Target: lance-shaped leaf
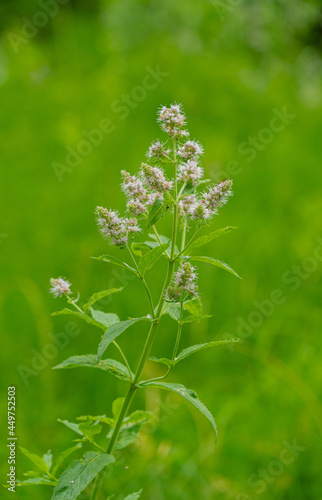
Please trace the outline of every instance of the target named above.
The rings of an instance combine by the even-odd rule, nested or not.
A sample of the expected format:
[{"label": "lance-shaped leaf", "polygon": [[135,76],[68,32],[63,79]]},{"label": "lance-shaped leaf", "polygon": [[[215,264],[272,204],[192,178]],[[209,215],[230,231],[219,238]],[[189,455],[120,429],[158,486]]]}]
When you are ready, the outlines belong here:
[{"label": "lance-shaped leaf", "polygon": [[112,455],[91,451],[84,454],[83,459],[74,461],[62,474],[59,479],[53,495],[52,500],[75,500],[79,495],[97,475],[104,467],[114,462],[114,458]]},{"label": "lance-shaped leaf", "polygon": [[205,262],[213,265],[223,269],[227,271],[237,277],[241,279],[239,275],[226,263],[222,261],[216,259],[212,257],[204,256],[192,256],[190,260]]},{"label": "lance-shaped leaf", "polygon": [[105,359],[98,362],[97,355],[90,354],[86,355],[73,356],[65,360],[61,363],[52,368],[55,369],[67,369],[80,367],[84,367],[95,368],[110,372],[114,376],[123,380],[127,380],[131,381],[134,376],[132,372],[130,374],[127,367],[121,363],[115,360],[111,359]]},{"label": "lance-shaped leaf", "polygon": [[140,317],[142,318],[137,318],[121,321],[110,326],[104,335],[99,345],[98,350],[98,361],[100,361],[102,356],[107,348],[112,342],[116,338],[120,335],[128,328],[139,321],[146,320],[148,319],[145,317]]},{"label": "lance-shaped leaf", "polygon": [[145,255],[140,258],[138,265],[138,270],[141,276],[143,276],[147,270],[151,268],[153,265],[161,256],[167,249],[169,247],[169,243],[164,243],[166,244],[159,245],[152,249],[148,251]]},{"label": "lance-shaped leaf", "polygon": [[100,434],[101,432],[103,427],[96,422],[94,422],[89,418],[88,417],[85,421],[81,421],[79,425],[79,429],[80,431],[87,440],[92,443],[94,442],[94,436]]},{"label": "lance-shaped leaf", "polygon": [[146,221],[145,230],[154,225],[162,218],[165,212],[165,204],[162,200],[158,199],[156,199],[150,210]]},{"label": "lance-shaped leaf", "polygon": [[78,434],[82,436],[83,435],[79,428],[79,424],[67,421],[68,420],[62,420],[58,418],[57,421],[63,424],[67,427],[69,428]]},{"label": "lance-shaped leaf", "polygon": [[106,328],[105,326],[95,320],[91,317],[84,313],[82,313],[78,311],[65,308],[64,310],[58,311],[52,313],[52,316],[68,315],[72,315],[82,319],[88,323],[101,329],[105,330]]},{"label": "lance-shaped leaf", "polygon": [[63,451],[58,457],[54,463],[54,466],[52,470],[52,474],[55,476],[57,471],[62,464],[66,458],[76,451],[78,451],[82,446],[81,442],[76,445]]},{"label": "lance-shaped leaf", "polygon": [[172,303],[168,303],[163,313],[163,314],[167,314],[173,319],[176,321],[179,321],[180,317],[180,307],[178,304]]},{"label": "lance-shaped leaf", "polygon": [[53,456],[50,450],[48,450],[42,457],[42,458],[47,465],[49,472],[52,466]]},{"label": "lance-shaped leaf", "polygon": [[[152,413],[144,411],[136,411],[125,419],[123,424],[122,424],[118,438],[115,444],[115,449],[119,450],[123,449],[133,443],[137,437],[139,432],[142,425],[147,422],[154,418]],[[113,431],[111,430],[107,437],[110,438]],[[125,398],[119,398],[123,400]],[[114,417],[116,419],[118,415]],[[115,411],[113,408],[113,413]]]},{"label": "lance-shaped leaf", "polygon": [[103,298],[112,294],[117,293],[123,290],[123,287],[119,288],[115,288],[99,292],[92,295],[88,301],[83,307],[84,311],[85,311],[95,303]]},{"label": "lance-shaped leaf", "polygon": [[177,393],[188,401],[204,415],[205,415],[212,425],[215,431],[216,437],[217,442],[217,427],[214,418],[210,412],[207,408],[198,398],[196,393],[192,390],[188,389],[184,386],[180,384],[173,383],[169,383],[158,381],[152,382],[145,382],[143,387],[158,387],[170,391]]},{"label": "lance-shaped leaf", "polygon": [[138,500],[140,497],[143,490],[138,491],[140,492],[133,493],[127,496],[124,500]]},{"label": "lance-shaped leaf", "polygon": [[[20,480],[18,479],[16,483],[16,486],[28,486],[41,485],[56,486],[57,482],[51,478],[43,476],[39,477],[35,477],[24,480]],[[4,487],[10,487],[10,485],[6,486]]]},{"label": "lance-shaped leaf", "polygon": [[155,362],[163,364],[169,367],[175,366],[178,363],[189,356],[199,351],[213,347],[221,346],[222,345],[226,345],[230,343],[234,343],[239,342],[240,339],[235,339],[231,338],[233,339],[228,339],[224,340],[214,341],[207,343],[195,345],[184,349],[179,353],[175,359],[171,360],[166,358],[162,358],[150,357],[149,360]]},{"label": "lance-shaped leaf", "polygon": [[93,259],[100,261],[106,262],[108,263],[112,263],[119,266],[124,268],[133,273],[137,276],[138,275],[137,272],[134,268],[130,266],[126,263],[120,260],[113,256],[106,254],[103,255],[98,257],[93,257]]},{"label": "lance-shaped leaf", "polygon": [[112,313],[107,313],[94,309],[90,309],[92,316],[94,320],[98,322],[102,325],[104,325],[104,327],[108,327],[115,323],[119,321],[119,317],[116,314]]},{"label": "lance-shaped leaf", "polygon": [[20,449],[23,454],[31,461],[42,471],[46,473],[50,472],[47,464],[43,458],[37,455],[30,452],[26,449],[20,446],[19,447]]},{"label": "lance-shaped leaf", "polygon": [[198,297],[196,297],[184,303],[184,309],[188,311],[191,315],[196,316],[201,316],[203,312],[202,303],[200,298]]},{"label": "lance-shaped leaf", "polygon": [[219,229],[216,230],[206,235],[202,236],[198,238],[187,247],[185,253],[191,253],[191,251],[204,245],[226,234],[232,230],[237,228],[231,226],[227,226],[227,227]]},{"label": "lance-shaped leaf", "polygon": [[182,319],[181,324],[191,323],[191,322],[195,321],[199,321],[204,319],[208,319],[212,317],[212,315],[189,315],[191,316],[187,316]]}]

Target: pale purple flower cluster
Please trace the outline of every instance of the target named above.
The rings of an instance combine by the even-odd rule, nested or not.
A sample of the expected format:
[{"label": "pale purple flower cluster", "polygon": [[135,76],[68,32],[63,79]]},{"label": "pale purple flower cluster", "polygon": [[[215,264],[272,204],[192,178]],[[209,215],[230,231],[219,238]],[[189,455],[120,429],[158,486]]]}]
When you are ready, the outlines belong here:
[{"label": "pale purple flower cluster", "polygon": [[196,160],[202,155],[204,151],[203,148],[199,142],[200,141],[196,141],[188,140],[188,141],[178,148],[178,155],[182,158],[186,160],[193,159],[191,160]]},{"label": "pale purple flower cluster", "polygon": [[173,185],[172,181],[167,181],[165,177],[164,172],[161,168],[157,167],[153,167],[145,163],[141,163],[141,170],[142,176],[145,182],[151,190],[158,192],[163,192],[172,189]]},{"label": "pale purple flower cluster", "polygon": [[201,179],[203,175],[203,171],[202,167],[199,166],[197,161],[193,160],[189,160],[185,163],[181,163],[179,166],[178,171],[178,181],[183,182],[195,184]]},{"label": "pale purple flower cluster", "polygon": [[188,262],[183,262],[185,263],[181,263],[174,277],[172,284],[168,288],[166,292],[166,300],[173,302],[180,302],[191,299],[197,296],[198,292],[197,282],[197,277],[195,272],[195,268]]},{"label": "pale purple flower cluster", "polygon": [[56,297],[60,297],[64,295],[68,295],[71,294],[71,289],[70,291],[71,283],[65,279],[61,277],[57,278],[51,278],[50,281],[51,288],[50,289],[50,293],[51,293]]},{"label": "pale purple flower cluster", "polygon": [[183,128],[186,123],[186,117],[182,109],[182,105],[176,103],[169,106],[171,107],[162,106],[159,113],[159,122],[161,123],[161,127],[169,136],[178,138],[183,137],[189,136],[189,132]]},{"label": "pale purple flower cluster", "polygon": [[[146,213],[149,207],[154,203],[156,199],[162,199],[164,190],[165,191],[172,188],[172,183],[166,180],[164,173],[160,168],[150,166],[142,163],[140,174],[140,176],[132,176],[123,169],[121,172],[123,178],[122,189],[128,199],[127,204],[127,210],[133,215],[138,216]],[[149,192],[149,188],[153,192]]]},{"label": "pale purple flower cluster", "polygon": [[170,154],[170,149],[166,149],[166,148],[165,144],[160,142],[161,141],[156,141],[151,144],[151,145],[146,155],[149,159],[157,161],[162,159],[166,157]]},{"label": "pale purple flower cluster", "polygon": [[129,236],[134,233],[140,231],[137,221],[134,217],[129,219],[120,217],[118,211],[109,210],[103,207],[97,207],[95,212],[97,216],[97,223],[103,236],[107,238],[111,238],[113,243],[117,246],[123,246],[127,245]]},{"label": "pale purple flower cluster", "polygon": [[224,180],[207,191],[203,193],[199,199],[198,199],[196,195],[190,195],[185,197],[180,200],[179,205],[182,216],[187,216],[200,222],[205,221],[205,222],[218,213],[218,207],[221,207],[228,202],[228,198],[234,194],[231,190],[233,181],[231,180]]}]

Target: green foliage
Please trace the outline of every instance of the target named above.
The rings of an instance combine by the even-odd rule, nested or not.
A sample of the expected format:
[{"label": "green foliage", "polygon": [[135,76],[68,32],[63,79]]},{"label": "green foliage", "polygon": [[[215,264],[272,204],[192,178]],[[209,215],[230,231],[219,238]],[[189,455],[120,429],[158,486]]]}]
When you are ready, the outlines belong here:
[{"label": "green foliage", "polygon": [[112,263],[116,265],[126,269],[126,270],[130,271],[136,275],[137,275],[137,271],[126,263],[115,257],[110,255],[104,254],[106,255],[104,255],[97,257],[93,257],[93,259],[100,261],[106,262],[108,263]]},{"label": "green foliage", "polygon": [[98,361],[100,361],[102,356],[107,348],[112,342],[116,338],[120,335],[127,329],[134,324],[140,321],[148,319],[146,317],[144,318],[138,318],[121,321],[112,325],[112,326],[108,328],[101,341],[98,348]]},{"label": "green foliage", "polygon": [[140,497],[143,490],[138,491],[140,492],[134,493],[133,493],[127,496],[124,500],[138,500]]},{"label": "green foliage", "polygon": [[86,322],[92,325],[105,330],[105,326],[104,328],[103,325],[86,314],[78,311],[67,308],[62,309],[64,310],[53,312],[52,315],[53,316],[71,315],[82,319]]},{"label": "green foliage", "polygon": [[143,256],[140,259],[138,265],[138,270],[141,276],[144,276],[145,272],[150,269],[161,256],[168,248],[170,243],[166,243],[161,245],[157,246],[149,251]]},{"label": "green foliage", "polygon": [[106,290],[96,293],[93,294],[88,301],[83,307],[84,311],[85,311],[90,307],[96,302],[109,295],[117,293],[123,290],[123,287],[119,288],[115,288],[107,290]]},{"label": "green foliage", "polygon": [[59,479],[53,495],[52,500],[75,500],[79,495],[97,475],[103,468],[115,461],[114,457],[111,455],[103,453],[98,453],[94,451],[89,451],[84,454],[83,459],[74,461],[62,474]]},{"label": "green foliage", "polygon": [[77,443],[76,445],[65,450],[61,453],[60,454],[55,462],[52,470],[52,474],[55,476],[57,472],[65,460],[67,458],[73,453],[76,451],[78,451],[82,446],[82,444],[81,443]]},{"label": "green foliage", "polygon": [[202,402],[198,398],[196,393],[192,390],[188,389],[184,386],[180,384],[174,383],[170,383],[158,381],[153,381],[144,383],[144,387],[155,387],[163,389],[174,392],[178,394],[188,401],[204,415],[205,415],[212,425],[215,431],[216,439],[217,441],[217,427],[214,418],[210,412]]},{"label": "green foliage", "polygon": [[227,227],[219,229],[216,230],[206,235],[202,236],[198,238],[189,245],[186,250],[186,253],[190,253],[197,248],[198,248],[226,234],[232,230],[237,228],[231,226],[227,226]]},{"label": "green foliage", "polygon": [[116,314],[112,313],[107,313],[91,308],[90,311],[93,318],[93,319],[106,327],[108,327],[115,323],[119,321],[119,317]]},{"label": "green foliage", "polygon": [[85,367],[96,368],[101,370],[110,372],[113,375],[123,380],[131,380],[133,376],[133,373],[129,373],[128,368],[121,363],[115,360],[111,359],[97,360],[97,355],[91,354],[87,355],[72,356],[54,367],[52,369],[65,369],[81,367]]},{"label": "green foliage", "polygon": [[150,210],[146,221],[145,230],[154,225],[164,216],[166,208],[165,204],[162,200],[158,199],[156,199]]},{"label": "green foliage", "polygon": [[227,271],[237,277],[240,278],[240,276],[227,264],[226,263],[216,259],[212,257],[202,256],[192,256],[190,260],[205,262],[221,268]]},{"label": "green foliage", "polygon": [[19,447],[20,449],[23,454],[39,468],[42,472],[49,473],[50,467],[48,466],[48,462],[44,460],[45,459],[35,454],[31,453],[26,449],[20,446]]}]

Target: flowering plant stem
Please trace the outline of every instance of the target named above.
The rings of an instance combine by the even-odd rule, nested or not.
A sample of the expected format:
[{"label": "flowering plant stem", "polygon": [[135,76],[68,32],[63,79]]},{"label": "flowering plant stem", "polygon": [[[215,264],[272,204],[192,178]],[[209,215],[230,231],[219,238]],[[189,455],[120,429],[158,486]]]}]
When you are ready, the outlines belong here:
[{"label": "flowering plant stem", "polygon": [[[148,295],[153,321],[150,327],[148,334],[135,376],[129,388],[125,398],[106,451],[106,453],[111,454],[117,439],[124,420],[131,404],[147,360],[150,354],[157,332],[163,307],[165,302],[165,291],[171,282],[173,275],[175,262],[177,257],[175,257],[175,249],[177,237],[178,225],[178,218],[177,199],[178,195],[177,182],[177,169],[176,146],[176,140],[173,138],[173,154],[174,158],[173,162],[174,172],[174,186],[175,200],[173,212],[173,220],[171,244],[171,252],[168,264],[167,273],[159,300],[156,312],[154,313],[153,299],[148,285],[145,279],[141,275],[140,277]],[[91,496],[91,500],[97,500],[104,482],[104,478],[106,473],[104,468],[97,477]],[[178,349],[181,333],[182,325],[179,323],[177,339],[174,352],[174,355]],[[127,247],[137,270],[136,260],[129,245]],[[182,303],[181,305],[181,314],[182,312]]]}]

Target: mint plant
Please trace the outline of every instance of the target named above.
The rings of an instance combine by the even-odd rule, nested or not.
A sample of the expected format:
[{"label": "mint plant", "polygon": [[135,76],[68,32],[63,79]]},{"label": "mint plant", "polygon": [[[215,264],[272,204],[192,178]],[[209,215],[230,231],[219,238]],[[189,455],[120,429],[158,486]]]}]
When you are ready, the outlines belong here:
[{"label": "mint plant", "polygon": [[[217,340],[180,349],[182,330],[186,324],[211,317],[204,314],[198,288],[197,272],[195,262],[205,263],[219,267],[237,276],[236,272],[227,264],[215,258],[194,254],[204,245],[211,242],[232,230],[231,226],[209,231],[211,222],[232,194],[232,180],[225,180],[214,186],[207,187],[209,180],[203,178],[203,170],[200,164],[203,149],[199,142],[189,139],[189,132],[185,129],[186,119],[181,105],[173,104],[169,107],[162,107],[158,118],[162,129],[167,135],[165,142],[155,141],[147,152],[148,163],[142,163],[139,172],[134,175],[122,170],[122,190],[126,198],[127,215],[123,216],[114,210],[98,206],[95,212],[100,233],[120,249],[118,257],[107,254],[95,258],[104,265],[114,265],[123,267],[140,281],[146,294],[149,309],[144,317],[121,319],[115,314],[97,309],[97,304],[103,297],[121,292],[122,288],[109,289],[94,294],[82,306],[78,297],[73,296],[71,283],[63,278],[51,279],[51,293],[56,297],[64,297],[68,306],[53,315],[73,315],[96,327],[103,333],[96,353],[73,356],[58,364],[54,369],[65,369],[85,367],[101,370],[128,382],[127,394],[114,401],[111,412],[97,416],[88,415],[76,417],[76,422],[60,421],[78,436],[74,444],[54,460],[50,451],[39,457],[22,448],[20,449],[36,466],[37,471],[27,472],[18,485],[45,485],[54,486],[52,500],[73,500],[80,496],[94,500],[102,498],[105,471],[115,460],[113,453],[130,445],[136,438],[141,426],[154,416],[150,413],[141,409],[130,413],[130,407],[136,392],[152,387],[174,392],[188,401],[209,420],[214,430],[214,439],[218,438],[216,424],[213,416],[194,391],[181,384],[167,380],[177,364],[200,350],[239,340]],[[117,339],[133,325],[140,322],[149,331],[135,371],[131,366]],[[163,315],[169,315],[174,321],[176,332],[171,358],[151,357],[151,352]],[[167,271],[157,299],[152,295],[148,282],[148,273],[157,263],[160,258],[167,260]],[[163,375],[149,380],[143,380],[143,371],[148,360],[159,365],[164,371]],[[156,226],[163,217],[172,218],[172,232],[170,237],[160,235]],[[74,460],[62,472],[62,467],[71,454],[84,451],[83,456]],[[113,343],[119,354],[119,360],[107,358],[106,354]],[[125,500],[134,500],[140,497],[141,491],[127,495]],[[118,495],[117,499],[123,499],[122,492],[110,492]],[[204,229],[205,235],[198,235]]]}]

